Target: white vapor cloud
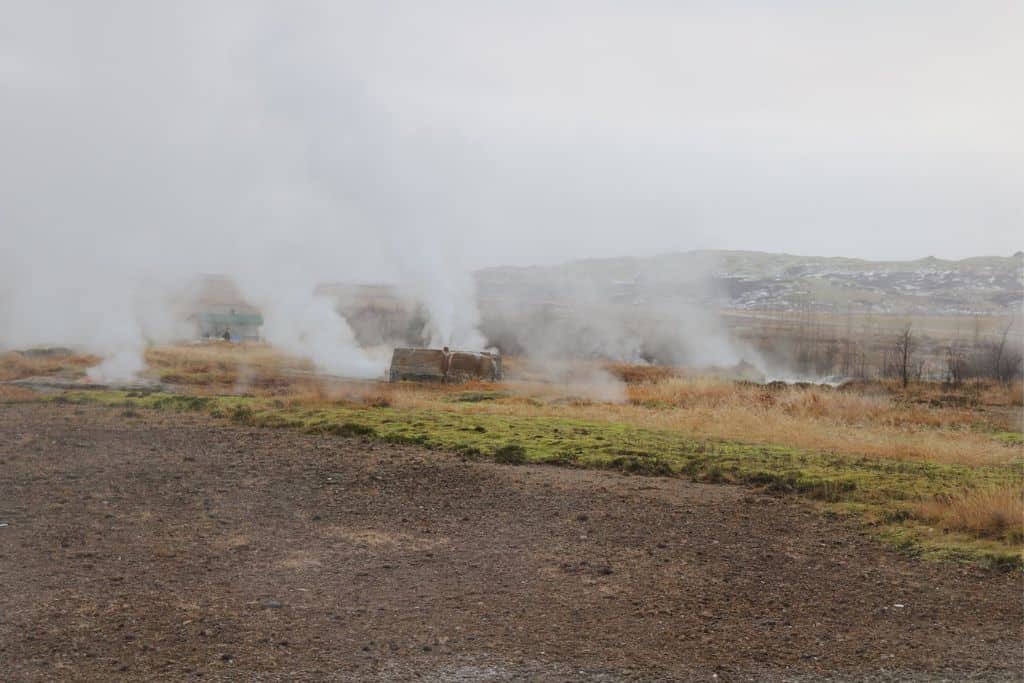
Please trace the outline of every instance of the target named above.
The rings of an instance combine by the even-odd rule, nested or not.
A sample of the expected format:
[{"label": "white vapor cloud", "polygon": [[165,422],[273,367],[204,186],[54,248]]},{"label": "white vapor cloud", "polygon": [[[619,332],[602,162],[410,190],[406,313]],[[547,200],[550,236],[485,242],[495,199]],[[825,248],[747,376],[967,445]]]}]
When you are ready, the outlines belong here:
[{"label": "white vapor cloud", "polygon": [[696,248],[737,248],[874,257],[962,256],[1016,251],[1024,212],[1024,91],[1018,86],[1024,16],[1020,2],[869,2],[839,7],[794,1],[765,6],[736,2],[438,2],[52,2],[0,0],[0,344],[80,343],[113,357],[106,374],[132,374],[128,358],[146,343],[178,334],[162,303],[201,272],[231,274],[266,312],[266,336],[289,348],[316,356],[323,367],[369,376],[381,365],[356,348],[348,324],[312,295],[312,283],[329,280],[390,281],[423,299],[434,344],[481,345],[470,270],[477,267]]}]

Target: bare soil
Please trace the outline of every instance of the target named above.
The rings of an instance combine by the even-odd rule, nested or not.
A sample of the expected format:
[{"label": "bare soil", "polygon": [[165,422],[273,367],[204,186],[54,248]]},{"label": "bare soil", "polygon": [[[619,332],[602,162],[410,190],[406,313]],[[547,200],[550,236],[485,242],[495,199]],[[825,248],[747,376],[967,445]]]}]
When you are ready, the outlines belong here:
[{"label": "bare soil", "polygon": [[246,428],[198,415],[136,414],[98,407],[32,403],[0,406],[0,624],[0,681],[71,680],[437,681],[576,680],[812,681],[823,680],[1022,680],[1022,575],[905,558],[850,523],[824,519],[807,505],[734,487],[538,466],[518,467],[464,461],[453,455],[345,438]]}]

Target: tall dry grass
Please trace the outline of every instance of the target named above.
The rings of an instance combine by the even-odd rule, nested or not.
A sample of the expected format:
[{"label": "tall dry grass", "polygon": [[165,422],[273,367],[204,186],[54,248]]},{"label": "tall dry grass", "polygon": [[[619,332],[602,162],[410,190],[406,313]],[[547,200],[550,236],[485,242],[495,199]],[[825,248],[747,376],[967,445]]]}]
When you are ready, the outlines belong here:
[{"label": "tall dry grass", "polygon": [[51,375],[64,373],[76,375],[83,373],[85,369],[100,362],[100,358],[87,354],[57,352],[44,355],[28,355],[14,351],[0,354],[0,381],[6,381],[41,375]]},{"label": "tall dry grass", "polygon": [[977,465],[1004,464],[1024,456],[1023,448],[999,442],[988,433],[1006,426],[991,423],[1004,417],[976,408],[913,403],[875,388],[865,393],[817,388],[786,387],[775,389],[717,379],[674,377],[664,381],[627,386],[627,402],[607,403],[566,396],[557,385],[507,382],[502,388],[513,395],[501,400],[466,403],[441,403],[450,388],[410,387],[389,391],[390,404],[400,408],[433,409],[443,406],[450,410],[531,417],[558,416],[573,419],[619,422],[655,429],[679,432],[696,438],[716,438],[785,446],[850,455]]},{"label": "tall dry grass", "polygon": [[906,401],[897,396],[868,387],[858,391],[839,391],[826,387],[773,387],[703,378],[690,379],[674,378],[663,382],[631,386],[629,392],[631,403],[642,405],[712,409],[735,407],[756,412],[776,413],[794,418],[824,420],[849,425],[876,425],[896,427],[910,427],[953,428],[971,423],[977,416],[977,412],[965,406],[937,405]]},{"label": "tall dry grass", "polygon": [[612,376],[628,384],[649,384],[662,382],[674,377],[680,377],[683,373],[677,368],[665,366],[641,365],[626,363],[609,363],[604,367]]},{"label": "tall dry grass", "polygon": [[31,389],[18,386],[0,384],[0,402],[14,402],[35,400],[39,397],[39,393]]},{"label": "tall dry grass", "polygon": [[[474,412],[529,417],[558,416],[571,419],[619,422],[654,429],[678,432],[694,438],[717,438],[871,457],[921,460],[971,465],[1004,464],[1024,456],[1024,448],[991,437],[991,432],[1021,430],[1020,387],[976,383],[954,390],[938,385],[913,386],[906,392],[882,383],[867,383],[840,390],[826,388],[770,387],[641,366],[581,363],[580,371],[562,381],[547,381],[540,370],[529,371],[529,364],[510,359],[505,368],[524,378],[499,384],[429,385],[339,381],[315,376],[309,363],[262,344],[215,343],[151,348],[146,355],[150,375],[195,393],[270,396],[301,404],[336,402],[353,405]],[[72,368],[79,372],[99,360],[89,356],[31,358],[15,354],[0,355],[0,379],[8,379]],[[450,394],[463,392],[494,393],[491,401],[452,401]],[[624,384],[616,381],[613,376],[630,379]]]},{"label": "tall dry grass", "polygon": [[955,387],[940,382],[920,382],[912,383],[907,387],[902,387],[898,379],[875,381],[873,385],[882,388],[887,392],[907,400],[935,404],[954,403],[968,405],[1015,407],[1019,408],[1024,406],[1024,383],[1020,380],[1004,383],[989,379],[970,379]]},{"label": "tall dry grass", "polygon": [[[695,438],[716,438],[784,446],[849,455],[963,464],[973,466],[1006,464],[1024,456],[1024,448],[993,439],[992,431],[1020,428],[1020,417],[972,402],[931,402],[892,392],[885,385],[871,384],[844,390],[792,387],[772,388],[715,378],[644,374],[639,382],[626,385],[622,402],[607,402],[587,392],[588,385],[533,381],[509,381],[499,385],[336,384],[330,387],[309,387],[287,394],[299,403],[333,400],[362,405],[385,405],[403,409],[438,410],[531,417],[557,416],[572,419],[626,423],[647,428],[678,432]],[[451,393],[500,392],[508,395],[485,401],[450,401]],[[988,387],[985,400],[997,405],[1008,397],[999,387]]]},{"label": "tall dry grass", "polygon": [[187,386],[197,390],[209,390],[213,392],[287,390],[295,383],[288,375],[290,370],[298,373],[311,371],[312,367],[308,361],[290,357],[265,344],[238,344],[214,341],[202,344],[156,347],[148,349],[145,357],[149,374],[166,383]]},{"label": "tall dry grass", "polygon": [[940,527],[945,531],[958,531],[981,537],[1002,540],[1017,544],[1024,543],[1024,491],[1019,487],[995,487],[967,491],[954,495],[946,495],[919,504],[912,509],[911,515],[924,522]]}]

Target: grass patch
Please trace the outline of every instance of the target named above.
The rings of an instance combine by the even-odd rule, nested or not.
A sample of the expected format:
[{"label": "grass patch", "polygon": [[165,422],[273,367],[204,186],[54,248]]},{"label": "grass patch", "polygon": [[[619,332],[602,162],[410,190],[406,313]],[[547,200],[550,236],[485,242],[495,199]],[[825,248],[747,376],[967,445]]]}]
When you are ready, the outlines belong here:
[{"label": "grass patch", "polygon": [[496,391],[467,391],[450,394],[446,396],[443,400],[454,403],[476,403],[484,401],[492,401],[510,397],[510,394],[506,392]]},{"label": "grass patch", "polygon": [[879,529],[879,534],[882,539],[910,555],[923,559],[975,564],[997,571],[1007,571],[1020,570],[1023,566],[1020,547],[1013,545],[960,533],[943,533],[933,527],[908,521],[900,524],[889,524]]},{"label": "grass patch", "polygon": [[1024,433],[1018,432],[996,432],[991,436],[997,440],[1007,445],[1014,446],[1020,446],[1024,445]]},{"label": "grass patch", "polygon": [[329,425],[325,428],[325,432],[342,436],[355,437],[372,437],[377,435],[376,430],[372,427],[358,423],[348,422],[340,424],[333,424]]},{"label": "grass patch", "polygon": [[524,464],[528,462],[526,451],[523,447],[517,444],[509,444],[496,449],[493,457],[496,462],[503,464],[514,464],[512,465]]}]

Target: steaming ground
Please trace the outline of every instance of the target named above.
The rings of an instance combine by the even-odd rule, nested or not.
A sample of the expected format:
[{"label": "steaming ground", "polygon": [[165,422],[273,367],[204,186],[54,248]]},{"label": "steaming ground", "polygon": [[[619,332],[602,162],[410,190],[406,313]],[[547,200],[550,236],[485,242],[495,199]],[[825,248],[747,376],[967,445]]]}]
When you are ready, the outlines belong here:
[{"label": "steaming ground", "polygon": [[1014,680],[1023,666],[1019,639],[1021,575],[909,560],[841,522],[829,521],[799,504],[730,487],[559,468],[500,466],[412,448],[283,430],[245,428],[193,414],[124,414],[121,408],[32,403],[0,405],[0,579],[0,676],[5,680],[469,680],[686,680],[777,681]]}]

